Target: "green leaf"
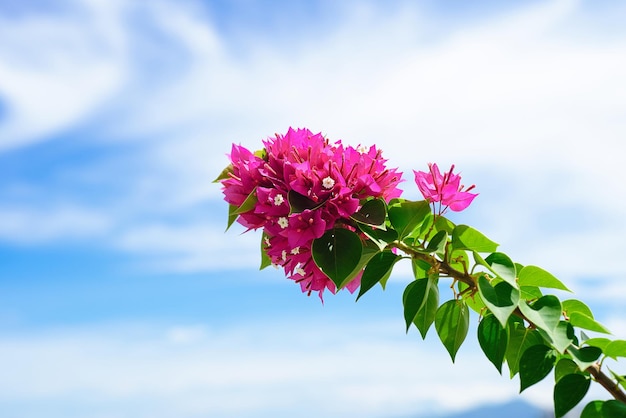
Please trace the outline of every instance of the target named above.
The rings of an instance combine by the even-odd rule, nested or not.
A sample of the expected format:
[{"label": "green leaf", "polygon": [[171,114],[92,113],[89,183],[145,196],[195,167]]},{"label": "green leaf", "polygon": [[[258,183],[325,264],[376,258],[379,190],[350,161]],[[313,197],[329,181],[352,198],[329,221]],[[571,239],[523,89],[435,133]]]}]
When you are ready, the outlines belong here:
[{"label": "green leaf", "polygon": [[452,233],[452,245],[453,249],[461,249],[475,251],[481,253],[492,252],[496,251],[498,244],[494,242],[478,231],[466,225],[460,225],[455,227]]},{"label": "green leaf", "polygon": [[313,259],[317,266],[334,282],[339,290],[360,262],[363,249],[360,238],[356,233],[344,228],[335,228],[328,231],[321,237],[313,241],[311,250]]},{"label": "green leaf", "polygon": [[[434,321],[439,303],[439,291],[436,279],[433,284],[431,284],[430,290],[427,295],[426,300],[418,312],[413,321],[413,322],[418,329],[423,339],[425,338],[428,331]],[[427,279],[431,281],[435,279]]]},{"label": "green leaf", "polygon": [[436,287],[436,279],[422,278],[424,279],[418,279],[410,283],[405,289],[403,296],[404,314],[406,325],[406,332],[408,332],[411,324],[413,324],[417,314],[425,304],[428,298],[428,294],[431,292],[433,287]]},{"label": "green leaf", "polygon": [[350,217],[357,222],[368,225],[380,227],[380,226],[384,226],[386,218],[387,212],[385,201],[381,199],[373,199],[365,202],[359,210]]},{"label": "green leaf", "polygon": [[412,268],[413,274],[416,279],[425,278],[429,277],[429,271],[431,270],[432,266],[425,261],[420,259],[412,258]]},{"label": "green leaf", "polygon": [[535,286],[545,288],[551,288],[570,291],[563,283],[550,273],[537,266],[528,265],[519,271],[518,278],[519,285],[530,286]]},{"label": "green leaf", "polygon": [[625,390],[626,388],[626,376],[620,375],[616,373],[609,369],[613,377],[619,385],[621,385]]},{"label": "green leaf", "polygon": [[582,373],[575,362],[569,358],[565,357],[561,357],[556,364],[555,369],[555,383],[559,381],[562,377],[570,374],[577,373],[582,374]]},{"label": "green leaf", "polygon": [[558,418],[562,417],[579,403],[585,397],[590,385],[590,379],[583,375],[579,374],[571,374],[562,377],[555,385],[553,395],[555,411],[555,417]]},{"label": "green leaf", "polygon": [[622,340],[616,340],[609,343],[603,351],[605,355],[617,361],[617,357],[626,357],[626,341]]},{"label": "green leaf", "polygon": [[491,269],[496,275],[504,280],[514,287],[517,287],[518,285],[516,281],[516,270],[515,265],[509,257],[505,253],[494,252],[488,256],[485,260],[489,265]]},{"label": "green leaf", "polygon": [[398,238],[401,239],[412,233],[414,229],[422,224],[428,217],[431,211],[431,209],[427,201],[404,201],[399,204],[389,207],[388,216],[392,226],[398,233]]},{"label": "green leaf", "polygon": [[394,265],[401,257],[389,251],[384,251],[373,256],[367,264],[363,273],[361,280],[360,290],[356,300],[357,300],[377,283],[391,274]]},{"label": "green leaf", "polygon": [[439,231],[445,231],[450,235],[453,231],[456,225],[446,218],[442,216],[438,216],[435,221],[434,224],[436,230]]},{"label": "green leaf", "polygon": [[261,238],[261,243],[260,247],[261,253],[261,259],[260,270],[262,270],[272,264],[270,257],[267,255],[265,247],[266,247],[266,240],[270,238],[268,236],[264,231]]},{"label": "green leaf", "polygon": [[478,280],[478,285],[479,293],[483,301],[488,308],[505,328],[508,319],[511,314],[517,307],[519,298],[519,291],[506,282],[500,282],[494,288],[482,274]]},{"label": "green leaf", "polygon": [[469,326],[469,309],[462,301],[454,300],[449,300],[440,306],[435,317],[435,327],[440,338],[443,344],[449,353],[453,362],[454,362],[456,354],[463,342],[467,334]]},{"label": "green leaf", "polygon": [[543,296],[543,295],[539,287],[533,286],[520,286],[520,299],[531,301],[537,299],[538,299]]},{"label": "green leaf", "polygon": [[581,328],[602,333],[608,334],[612,333],[608,329],[594,319],[580,312],[573,312],[569,314],[569,320],[572,325]]},{"label": "green leaf", "polygon": [[478,326],[478,340],[481,348],[488,359],[502,375],[502,367],[508,343],[508,332],[494,315],[488,314],[481,320]]},{"label": "green leaf", "polygon": [[603,417],[610,418],[626,418],[626,405],[614,399],[612,400],[605,401],[602,407],[602,411]]},{"label": "green leaf", "polygon": [[395,241],[398,237],[398,233],[394,230],[390,228],[383,229],[373,228],[369,225],[358,223],[357,225],[362,232],[373,242],[378,246],[381,251],[385,249],[389,243]]},{"label": "green leaf", "polygon": [[228,218],[226,230],[227,231],[232,225],[236,220],[238,216],[237,209],[238,211],[238,207],[234,205],[230,204],[229,205]]},{"label": "green leaf", "polygon": [[611,341],[610,339],[606,338],[601,338],[597,337],[599,338],[591,338],[584,341],[584,343],[588,345],[593,346],[600,348],[605,353],[605,349]]},{"label": "green leaf", "polygon": [[509,342],[507,347],[506,358],[511,378],[516,375],[519,369],[519,361],[524,351],[534,345],[543,343],[543,339],[537,330],[528,328],[525,327],[521,319],[516,317],[510,317],[507,327],[509,331]]},{"label": "green leaf", "polygon": [[596,362],[602,353],[602,351],[600,348],[593,346],[587,346],[580,348],[572,345],[568,348],[567,352],[571,355],[572,359],[578,366],[581,371],[585,371],[589,367]]},{"label": "green leaf", "polygon": [[588,403],[582,411],[580,417],[581,418],[604,418],[602,411],[602,407],[604,403],[603,401],[597,401],[593,401]]},{"label": "green leaf", "polygon": [[288,202],[290,206],[290,213],[300,213],[307,209],[312,210],[318,208],[324,204],[324,201],[320,202],[317,202],[293,190],[289,190],[288,195]]},{"label": "green leaf", "polygon": [[213,183],[217,183],[223,180],[229,179],[230,177],[230,173],[234,172],[233,171],[233,166],[234,165],[230,164],[222,170],[215,180],[213,180]]},{"label": "green leaf", "polygon": [[[376,255],[380,253],[380,249],[374,244],[368,241],[363,243],[361,256],[359,261],[356,266],[353,270],[348,276],[348,278],[344,281],[343,285],[347,284],[351,280],[360,272],[364,269],[371,259]],[[384,283],[387,278],[383,277],[380,282],[384,290]]]},{"label": "green leaf", "polygon": [[568,316],[575,312],[581,313],[593,319],[594,317],[593,313],[587,305],[580,301],[575,299],[569,299],[562,302],[562,307],[564,312],[566,316]]},{"label": "green leaf", "polygon": [[562,312],[560,301],[556,296],[551,295],[547,295],[540,298],[530,305],[524,301],[520,301],[519,308],[526,318],[537,327],[542,329],[550,335],[552,335],[560,320]]},{"label": "green leaf", "polygon": [[256,192],[256,187],[246,198],[242,204],[234,211],[237,215],[251,211],[256,205],[258,201],[257,195]]},{"label": "green leaf", "polygon": [[448,233],[445,231],[439,231],[432,237],[425,249],[432,253],[438,253],[443,254],[445,249],[445,245],[447,244]]},{"label": "green leaf", "polygon": [[565,321],[560,321],[553,333],[549,334],[543,330],[539,329],[539,331],[547,342],[549,342],[559,353],[563,354],[566,350],[575,340],[575,331],[571,324]]},{"label": "green leaf", "polygon": [[532,346],[525,350],[520,359],[519,365],[520,385],[520,392],[544,379],[552,370],[556,361],[556,354],[552,348],[542,344]]}]

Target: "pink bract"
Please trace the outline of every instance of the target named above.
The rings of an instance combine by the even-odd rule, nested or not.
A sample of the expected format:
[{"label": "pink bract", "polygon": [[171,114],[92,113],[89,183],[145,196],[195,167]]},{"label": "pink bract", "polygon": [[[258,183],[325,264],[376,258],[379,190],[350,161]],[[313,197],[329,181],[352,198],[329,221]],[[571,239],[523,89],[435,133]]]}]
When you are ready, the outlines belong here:
[{"label": "pink bract", "polygon": [[[231,170],[227,179],[221,180],[225,201],[238,208],[251,196],[255,199],[254,207],[238,215],[237,221],[250,230],[262,228],[267,238],[264,244],[264,249],[274,265],[282,267],[289,278],[297,282],[305,293],[318,292],[321,299],[325,288],[334,294],[337,290],[335,285],[314,263],[311,256],[311,247],[313,240],[320,237],[329,229],[349,223],[350,216],[357,212],[364,201],[371,198],[382,198],[387,201],[400,196],[402,191],[397,187],[402,180],[402,173],[388,168],[380,150],[375,147],[346,147],[339,141],[332,143],[320,133],[313,134],[310,130],[289,128],[285,135],[277,134],[263,142],[263,152],[254,153],[240,145],[233,145],[229,158],[231,162]],[[351,293],[360,286],[360,273],[346,287]]]},{"label": "pink bract", "polygon": [[464,186],[460,184],[461,178],[458,174],[453,174],[454,166],[453,164],[449,171],[442,175],[437,165],[432,162],[429,166],[429,172],[414,171],[416,184],[424,197],[429,203],[440,202],[440,208],[439,215],[449,208],[454,211],[461,211],[467,208],[478,194],[468,192],[474,188],[474,184],[464,190]]}]

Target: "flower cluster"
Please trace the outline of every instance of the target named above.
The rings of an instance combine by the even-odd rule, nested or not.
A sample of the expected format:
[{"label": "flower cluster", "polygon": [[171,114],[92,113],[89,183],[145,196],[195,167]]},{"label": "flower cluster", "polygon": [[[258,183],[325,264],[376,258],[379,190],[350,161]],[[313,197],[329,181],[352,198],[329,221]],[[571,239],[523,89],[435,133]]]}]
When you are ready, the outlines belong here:
[{"label": "flower cluster", "polygon": [[452,165],[449,171],[442,175],[437,165],[431,163],[429,166],[429,172],[414,171],[415,179],[416,184],[426,200],[430,203],[439,202],[439,214],[442,214],[448,208],[454,211],[461,211],[469,206],[477,194],[469,193],[475,186],[473,185],[463,190],[464,186],[460,184],[461,179],[459,175],[453,173],[454,165]]},{"label": "flower cluster", "polygon": [[[263,142],[264,148],[254,153],[243,147],[233,144],[229,157],[231,162],[227,176],[221,180],[225,199],[232,207],[239,208],[237,221],[250,230],[264,229],[264,251],[274,265],[283,267],[286,275],[300,284],[303,293],[319,292],[320,299],[325,288],[335,294],[336,286],[315,264],[311,255],[311,243],[333,227],[342,226],[350,228],[349,217],[358,211],[365,200],[371,198],[382,198],[387,201],[400,196],[401,190],[396,187],[401,181],[401,174],[395,169],[388,169],[380,151],[374,146],[353,148],[338,141],[332,144],[319,133],[315,134],[307,129],[291,129],[284,135],[277,134]],[[352,292],[361,284],[359,275],[346,286]]]}]

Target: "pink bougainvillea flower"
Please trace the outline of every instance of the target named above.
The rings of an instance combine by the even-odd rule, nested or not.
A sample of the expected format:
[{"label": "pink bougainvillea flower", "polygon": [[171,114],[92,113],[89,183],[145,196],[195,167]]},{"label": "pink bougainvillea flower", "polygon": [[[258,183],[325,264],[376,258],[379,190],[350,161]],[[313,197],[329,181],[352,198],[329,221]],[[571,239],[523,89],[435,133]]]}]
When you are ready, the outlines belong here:
[{"label": "pink bougainvillea flower", "polygon": [[442,175],[437,165],[432,163],[429,166],[429,172],[414,171],[416,184],[424,197],[429,203],[440,202],[439,213],[440,215],[448,208],[454,211],[461,211],[468,207],[477,195],[469,192],[476,186],[473,185],[467,188],[460,184],[461,178],[458,174],[453,174],[454,165],[451,166],[450,170]]},{"label": "pink bougainvillea flower", "polygon": [[[254,153],[239,145],[233,145],[229,158],[232,164],[227,178],[221,180],[225,200],[230,204],[239,208],[246,202],[244,211],[237,216],[237,221],[249,230],[262,228],[266,237],[263,248],[273,264],[283,268],[287,277],[297,282],[305,293],[318,292],[321,299],[325,289],[335,294],[336,286],[315,264],[311,255],[311,247],[314,240],[338,225],[349,225],[351,216],[360,209],[361,203],[370,198],[381,198],[387,201],[400,196],[401,190],[397,186],[402,180],[402,174],[395,169],[386,167],[387,160],[383,159],[381,151],[373,147],[346,147],[339,141],[332,144],[320,133],[316,134],[307,129],[289,129],[285,135],[277,134],[263,142],[264,150]],[[360,285],[360,273],[345,287],[353,293]]]}]

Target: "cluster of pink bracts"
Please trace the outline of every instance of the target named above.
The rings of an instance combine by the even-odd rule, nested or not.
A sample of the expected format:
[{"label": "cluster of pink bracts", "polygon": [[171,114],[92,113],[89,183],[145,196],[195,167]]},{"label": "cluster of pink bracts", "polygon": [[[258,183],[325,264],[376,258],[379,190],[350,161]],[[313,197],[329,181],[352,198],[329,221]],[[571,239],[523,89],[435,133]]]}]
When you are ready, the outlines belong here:
[{"label": "cluster of pink bracts", "polygon": [[[226,202],[238,208],[246,202],[254,202],[250,209],[238,215],[237,221],[250,230],[263,229],[265,236],[264,250],[274,265],[283,267],[287,277],[299,283],[303,292],[318,292],[321,299],[324,289],[336,293],[336,286],[315,264],[311,255],[311,243],[329,230],[341,224],[349,228],[347,220],[358,210],[366,199],[381,198],[388,202],[402,193],[397,187],[402,180],[402,173],[386,167],[381,151],[374,147],[346,147],[339,141],[331,143],[319,133],[315,134],[307,129],[289,129],[285,135],[278,135],[263,142],[264,149],[255,153],[235,143],[229,156],[231,163],[228,178],[221,180]],[[441,177],[436,165],[431,165],[430,173],[415,173],[418,186],[427,199],[455,210],[467,207],[475,195],[460,191],[457,177],[450,172]],[[360,285],[360,274],[346,286],[352,293]]]}]

